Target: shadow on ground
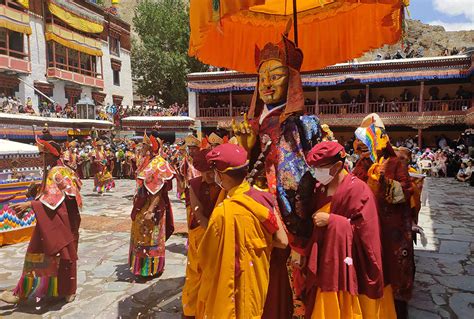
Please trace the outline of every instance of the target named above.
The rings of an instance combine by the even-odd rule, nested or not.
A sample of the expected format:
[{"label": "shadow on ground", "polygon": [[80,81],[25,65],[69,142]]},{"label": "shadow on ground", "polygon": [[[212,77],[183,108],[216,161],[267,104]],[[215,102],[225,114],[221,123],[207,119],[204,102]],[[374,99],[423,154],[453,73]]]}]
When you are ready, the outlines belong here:
[{"label": "shadow on ground", "polygon": [[123,299],[118,302],[118,316],[121,318],[136,318],[140,317],[149,318],[171,318],[173,317],[180,318],[181,308],[181,290],[185,280],[185,278],[183,277],[160,280],[148,287],[134,294]]},{"label": "shadow on ground", "polygon": [[185,245],[183,244],[179,244],[173,243],[168,245],[167,244],[166,250],[171,252],[180,254],[185,255],[187,255],[187,250]]},{"label": "shadow on ground", "polygon": [[63,298],[46,298],[36,302],[36,299],[30,299],[17,305],[8,305],[0,307],[0,318],[11,315],[14,313],[19,314],[25,314],[25,317],[29,315],[42,315],[48,312],[53,311],[59,311],[66,303]]}]

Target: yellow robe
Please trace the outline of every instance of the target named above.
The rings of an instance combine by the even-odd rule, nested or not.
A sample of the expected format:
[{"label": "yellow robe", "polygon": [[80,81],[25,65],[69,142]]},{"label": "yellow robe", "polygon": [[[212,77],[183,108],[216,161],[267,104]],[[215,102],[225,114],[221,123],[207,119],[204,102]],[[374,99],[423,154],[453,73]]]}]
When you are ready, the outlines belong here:
[{"label": "yellow robe", "polygon": [[[312,313],[311,319],[323,319],[327,318],[336,319],[396,319],[396,315],[393,294],[390,284],[384,288],[383,297],[378,299],[372,299],[367,296],[362,294],[356,295],[352,295],[347,291],[335,291],[323,292],[318,288],[316,299]],[[331,203],[328,203],[318,210],[318,212],[325,212],[329,214]]]},{"label": "yellow robe", "polygon": [[[199,268],[198,249],[205,232],[205,227],[200,226],[193,229],[188,229],[188,251],[187,256],[186,279],[182,295],[183,314],[190,317],[195,316],[196,312],[197,297],[201,281],[201,274]],[[188,224],[189,226],[191,223],[191,206],[186,207]],[[222,202],[225,196],[225,191],[221,191],[217,200],[216,205]]]},{"label": "yellow robe", "polygon": [[[228,319],[235,318],[244,319],[261,318],[266,297],[269,279],[269,263],[272,246],[272,234],[262,225],[273,213],[244,193],[250,189],[250,185],[246,181],[230,191],[227,198],[214,209],[207,228],[198,249],[199,266],[202,273],[201,282],[198,294],[196,318],[219,319],[224,318]],[[236,261],[239,270],[236,275]]]}]

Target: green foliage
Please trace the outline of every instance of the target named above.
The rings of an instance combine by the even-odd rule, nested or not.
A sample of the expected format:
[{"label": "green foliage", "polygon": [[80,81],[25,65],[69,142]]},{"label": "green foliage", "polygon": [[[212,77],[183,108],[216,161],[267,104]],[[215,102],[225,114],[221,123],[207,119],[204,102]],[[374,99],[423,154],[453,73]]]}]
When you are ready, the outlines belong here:
[{"label": "green foliage", "polygon": [[163,106],[168,106],[174,102],[183,103],[187,100],[186,81],[186,75],[191,72],[203,71],[207,68],[201,63],[187,55],[190,30],[189,25],[189,1],[183,0],[143,0],[137,5],[133,21],[134,27],[139,39],[134,39],[132,53],[132,68],[133,76],[136,80],[138,93],[143,96],[154,96],[163,101]]}]

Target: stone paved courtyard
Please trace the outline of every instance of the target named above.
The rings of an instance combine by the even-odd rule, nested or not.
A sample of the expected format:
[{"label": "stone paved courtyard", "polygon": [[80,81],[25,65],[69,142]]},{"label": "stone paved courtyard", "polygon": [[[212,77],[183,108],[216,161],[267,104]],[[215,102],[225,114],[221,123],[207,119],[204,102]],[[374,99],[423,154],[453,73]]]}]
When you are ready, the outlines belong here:
[{"label": "stone paved courtyard", "polygon": [[[186,251],[185,220],[184,205],[176,199],[175,193],[170,193],[174,210],[177,234],[173,235],[167,243],[167,255],[165,272],[159,279],[137,280],[128,272],[127,259],[130,223],[129,216],[134,185],[134,181],[118,180],[116,192],[100,196],[92,193],[91,181],[85,181],[83,191],[85,205],[82,214],[81,237],[79,249],[78,290],[75,302],[68,304],[54,300],[31,300],[27,303],[16,307],[0,303],[0,318],[161,318],[172,319],[181,317],[180,294],[185,278]],[[420,214],[420,224],[425,230],[428,241],[427,247],[416,246],[417,271],[415,289],[410,309],[410,318],[420,319],[441,318],[472,318],[474,311],[474,222],[474,189],[449,179],[428,179],[425,187],[426,201]],[[19,278],[27,243],[0,247],[0,290],[13,288]]]}]

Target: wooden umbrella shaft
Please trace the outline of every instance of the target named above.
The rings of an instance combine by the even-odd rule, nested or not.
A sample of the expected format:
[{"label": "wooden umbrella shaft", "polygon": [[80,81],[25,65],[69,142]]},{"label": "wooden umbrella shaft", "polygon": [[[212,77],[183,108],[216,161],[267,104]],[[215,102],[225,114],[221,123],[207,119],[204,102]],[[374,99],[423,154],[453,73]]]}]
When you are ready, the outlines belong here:
[{"label": "wooden umbrella shaft", "polygon": [[298,47],[298,33],[297,8],[297,3],[296,5],[297,0],[293,0],[293,14],[294,32],[294,39],[296,47]]}]

